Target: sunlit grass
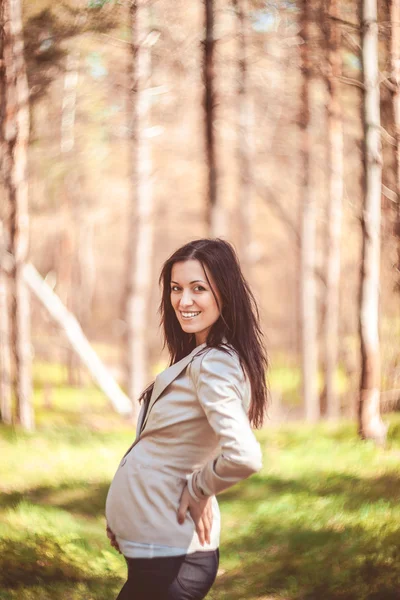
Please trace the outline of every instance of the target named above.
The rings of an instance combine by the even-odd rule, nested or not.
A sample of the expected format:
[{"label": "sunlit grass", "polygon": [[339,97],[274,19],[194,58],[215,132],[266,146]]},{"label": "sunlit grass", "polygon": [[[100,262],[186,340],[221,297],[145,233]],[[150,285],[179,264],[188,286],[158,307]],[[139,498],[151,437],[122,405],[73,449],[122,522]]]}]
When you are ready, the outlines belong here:
[{"label": "sunlit grass", "polygon": [[121,428],[121,418],[113,412],[110,401],[90,378],[82,367],[82,386],[69,386],[67,382],[67,368],[63,365],[41,361],[35,361],[33,367],[33,376],[35,386],[33,400],[36,426],[40,428],[58,428],[72,425],[76,426],[80,425],[92,429],[100,429],[116,427]]},{"label": "sunlit grass", "polygon": [[[390,423],[388,446],[383,450],[357,439],[355,423],[307,425],[301,423],[267,428],[257,433],[264,455],[264,468],[260,473],[221,494],[219,498],[223,522],[220,572],[209,599],[218,600],[393,600],[398,599],[400,512],[400,415],[384,416]],[[134,437],[133,425],[113,414],[106,401],[91,398],[87,389],[55,389],[50,407],[45,406],[39,390],[36,397],[38,430],[31,434],[12,428],[0,427],[0,600],[109,600],[116,597],[125,577],[125,561],[109,545],[105,535],[104,504],[109,484],[122,455]]]}]

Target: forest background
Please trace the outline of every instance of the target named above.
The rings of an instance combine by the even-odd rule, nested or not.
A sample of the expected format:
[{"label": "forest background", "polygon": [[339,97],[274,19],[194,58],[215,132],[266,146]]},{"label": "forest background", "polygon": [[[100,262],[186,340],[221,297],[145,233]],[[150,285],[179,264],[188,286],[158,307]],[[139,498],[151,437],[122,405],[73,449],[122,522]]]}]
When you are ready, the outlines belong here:
[{"label": "forest background", "polygon": [[[84,332],[119,380],[126,383],[127,354],[135,354],[136,386],[127,385],[134,398],[168,360],[162,353],[157,310],[159,301],[158,276],[162,262],[179,244],[196,237],[221,234],[235,244],[261,309],[261,320],[271,358],[270,380],[276,407],[282,399],[292,405],[291,416],[302,415],[301,356],[305,345],[320,356],[318,393],[321,397],[320,413],[324,414],[323,384],[327,344],[324,328],[328,295],[326,272],[329,252],[329,150],[327,142],[328,56],[329,21],[326,2],[309,3],[308,78],[309,189],[314,211],[315,242],[313,264],[315,283],[308,300],[315,313],[315,329],[304,343],[300,293],[302,232],[301,216],[304,157],[302,151],[302,45],[300,14],[295,3],[254,2],[247,5],[243,50],[235,3],[217,2],[213,9],[213,126],[218,215],[212,224],[207,216],[208,170],[204,124],[203,4],[150,2],[140,35],[148,51],[146,81],[148,96],[140,125],[148,142],[142,154],[142,183],[134,182],[134,113],[132,109],[132,31],[128,4],[111,2],[73,3],[25,3],[23,13],[31,118],[29,148],[29,257],[35,266],[82,325]],[[338,81],[343,123],[343,189],[338,330],[336,386],[344,414],[355,415],[361,358],[359,352],[359,302],[363,201],[363,135],[360,43],[356,25],[360,8],[354,1],[337,4],[341,69]],[[399,318],[396,219],[396,133],[391,86],[390,4],[379,3],[379,57],[384,167],[383,171],[380,282],[381,385],[384,392],[398,389],[398,352]],[[36,360],[54,360],[69,367],[69,382],[85,377],[59,331],[37,302],[32,303],[32,346]],[[133,332],[127,308],[132,292],[142,306]],[[241,146],[246,148],[247,172],[240,161]],[[144,210],[135,205],[139,187]],[[138,230],[146,231],[145,221],[152,221],[144,240]],[[246,66],[244,97],[240,71]],[[125,343],[129,335],[137,340],[136,346]],[[7,204],[3,204],[3,218],[7,222]],[[238,98],[245,102],[245,113],[238,104]],[[395,405],[397,394],[387,396]]]},{"label": "forest background", "polygon": [[[400,383],[399,223],[400,161],[399,95],[400,83],[400,1],[286,1],[126,2],[66,0],[54,3],[43,0],[22,3],[22,28],[15,51],[18,76],[27,74],[26,99],[7,93],[7,52],[1,64],[2,163],[0,300],[1,426],[2,477],[1,492],[2,599],[109,598],[120,587],[124,564],[105,545],[103,508],[106,492],[117,461],[132,439],[132,421],[117,415],[132,409],[141,390],[169,363],[159,327],[159,273],[162,263],[178,246],[196,237],[221,236],[234,244],[258,302],[271,363],[268,378],[271,391],[270,417],[259,437],[266,457],[262,474],[220,498],[226,529],[222,562],[213,597],[217,599],[336,599],[395,600],[398,596],[398,470]],[[339,201],[342,228],[332,237],[332,114],[343,133],[343,175]],[[379,218],[367,228],[368,168],[382,162],[383,168],[379,192]],[[21,182],[14,148],[27,151],[27,183],[11,195],[7,171],[11,163]],[[378,117],[368,122],[368,66],[377,65]],[[377,9],[376,54],[365,55],[366,12]],[[20,144],[3,125],[24,112],[30,133]],[[329,330],[330,300],[338,293],[336,331]],[[369,293],[372,304],[363,304],[362,283],[378,271]],[[331,288],[332,239],[341,276]],[[373,261],[365,261],[365,246],[375,238]],[[378,144],[367,152],[370,129],[379,134]],[[18,0],[5,0],[0,16],[11,6],[15,16]],[[369,395],[363,422],[362,400],[365,389]],[[357,441],[357,434],[380,445]]]}]

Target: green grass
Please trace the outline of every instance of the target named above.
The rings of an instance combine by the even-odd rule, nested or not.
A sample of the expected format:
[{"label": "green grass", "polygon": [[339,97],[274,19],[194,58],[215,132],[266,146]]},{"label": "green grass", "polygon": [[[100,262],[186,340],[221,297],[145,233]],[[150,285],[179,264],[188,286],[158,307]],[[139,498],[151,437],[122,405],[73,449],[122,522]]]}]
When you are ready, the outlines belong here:
[{"label": "green grass", "polygon": [[[299,406],[301,403],[301,371],[299,367],[283,364],[272,368],[268,379],[270,388],[281,395],[286,405]],[[348,381],[343,370],[338,368],[335,374],[334,381],[336,389],[339,394],[345,393],[348,388]],[[318,374],[318,388],[321,393],[324,383],[322,370]]]},{"label": "green grass", "polygon": [[[220,572],[208,600],[395,600],[400,598],[400,415],[390,415],[390,438],[385,450],[357,441],[355,424],[309,426],[297,424],[265,429],[257,434],[264,452],[264,471],[219,495],[223,524]],[[31,435],[13,428],[0,427],[0,600],[113,600],[124,582],[125,566],[124,559],[111,548],[105,535],[104,504],[109,484],[120,458],[133,438],[132,426],[110,413],[106,403],[92,391],[63,389],[55,392],[51,408],[45,409],[38,391],[35,399],[40,416],[38,430]]]}]

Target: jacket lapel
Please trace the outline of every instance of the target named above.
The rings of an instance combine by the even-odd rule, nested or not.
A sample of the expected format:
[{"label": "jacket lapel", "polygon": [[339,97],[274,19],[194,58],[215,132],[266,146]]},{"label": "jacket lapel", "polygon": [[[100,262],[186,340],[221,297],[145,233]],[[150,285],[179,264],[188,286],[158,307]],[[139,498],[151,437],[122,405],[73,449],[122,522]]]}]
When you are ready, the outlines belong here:
[{"label": "jacket lapel", "polygon": [[143,403],[140,410],[137,422],[136,431],[136,437],[138,437],[140,433],[143,421],[145,416],[146,410],[146,403]]},{"label": "jacket lapel", "polygon": [[172,382],[185,368],[196,354],[202,350],[206,346],[206,342],[198,346],[188,355],[176,363],[172,365],[157,376],[154,385],[153,391],[149,403],[145,418],[141,424],[140,430],[142,430],[146,424],[151,408],[163,392]]},{"label": "jacket lapel", "polygon": [[[151,408],[169,384],[178,376],[194,357],[199,352],[206,346],[206,342],[198,346],[188,355],[170,367],[166,369],[156,377],[148,408],[145,413],[145,408],[143,405],[139,415],[136,431],[136,436],[135,440],[125,453],[121,461],[120,466],[125,465],[127,455],[135,445],[139,442],[142,431],[147,422]],[[225,336],[222,341],[227,344]]]}]

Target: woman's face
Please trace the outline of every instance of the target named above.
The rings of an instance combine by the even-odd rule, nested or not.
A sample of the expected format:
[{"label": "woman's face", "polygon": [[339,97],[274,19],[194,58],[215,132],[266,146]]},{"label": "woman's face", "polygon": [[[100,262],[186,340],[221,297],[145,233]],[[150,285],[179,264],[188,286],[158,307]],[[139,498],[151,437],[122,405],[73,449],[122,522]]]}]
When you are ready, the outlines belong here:
[{"label": "woman's face", "polygon": [[[178,320],[183,330],[188,333],[195,334],[197,346],[205,341],[212,325],[217,321],[220,311],[204,272],[202,265],[198,260],[193,259],[174,263],[171,274],[170,291],[171,304],[175,311]],[[204,267],[220,306],[221,300],[217,287],[209,270]]]}]

